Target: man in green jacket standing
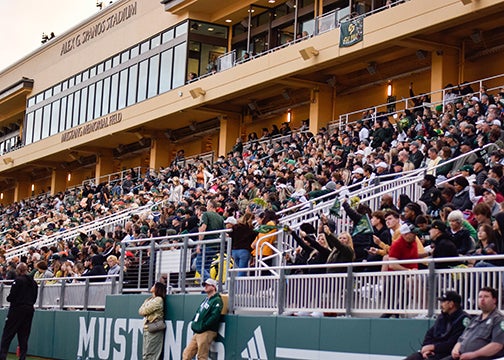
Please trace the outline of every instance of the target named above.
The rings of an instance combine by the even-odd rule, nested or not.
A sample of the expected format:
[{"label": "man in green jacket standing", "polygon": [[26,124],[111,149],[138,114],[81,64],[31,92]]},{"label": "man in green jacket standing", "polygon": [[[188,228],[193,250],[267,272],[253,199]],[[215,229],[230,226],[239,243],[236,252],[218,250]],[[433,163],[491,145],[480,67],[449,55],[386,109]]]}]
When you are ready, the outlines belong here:
[{"label": "man in green jacket standing", "polygon": [[192,322],[191,328],[194,334],[190,342],[184,350],[182,358],[184,360],[191,360],[196,354],[198,360],[204,360],[208,359],[210,346],[217,336],[223,304],[220,294],[217,291],[217,281],[213,279],[209,278],[204,283],[204,290],[207,296],[198,308]]}]

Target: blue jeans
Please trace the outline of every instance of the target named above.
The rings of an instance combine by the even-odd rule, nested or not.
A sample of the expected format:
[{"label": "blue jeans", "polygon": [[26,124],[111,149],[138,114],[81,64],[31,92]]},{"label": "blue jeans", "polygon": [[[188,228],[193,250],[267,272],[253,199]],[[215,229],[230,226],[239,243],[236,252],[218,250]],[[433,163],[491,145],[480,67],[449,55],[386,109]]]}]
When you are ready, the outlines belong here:
[{"label": "blue jeans", "polygon": [[[234,249],[236,250],[232,250],[232,256],[234,260],[234,263],[235,267],[240,268],[246,268],[248,267],[251,256],[250,252],[248,250],[244,249]],[[240,271],[239,273],[238,271],[238,276],[245,276],[248,274],[244,271]]]},{"label": "blue jeans", "polygon": [[[201,247],[201,251],[196,257],[196,269],[201,275],[202,282],[209,278],[210,278],[210,267],[213,259],[219,250],[219,247],[213,247],[204,245]],[[203,260],[203,254],[206,257]]]}]

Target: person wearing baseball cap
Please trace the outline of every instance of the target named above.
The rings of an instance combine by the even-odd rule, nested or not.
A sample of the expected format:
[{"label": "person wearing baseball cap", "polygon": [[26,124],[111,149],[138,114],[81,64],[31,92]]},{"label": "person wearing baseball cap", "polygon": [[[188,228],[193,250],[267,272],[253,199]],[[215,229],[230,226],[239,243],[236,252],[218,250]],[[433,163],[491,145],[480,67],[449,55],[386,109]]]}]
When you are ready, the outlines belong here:
[{"label": "person wearing baseball cap", "polygon": [[[416,240],[416,234],[412,230],[411,226],[407,224],[402,224],[399,229],[401,236],[393,242],[389,250],[389,260],[405,260],[418,259],[418,248]],[[418,263],[409,263],[407,264],[390,264],[388,269],[393,271],[404,270],[414,270],[418,269]]]},{"label": "person wearing baseball cap", "polygon": [[211,344],[216,338],[220,322],[221,314],[223,307],[223,302],[217,288],[219,283],[210,277],[204,281],[204,291],[207,295],[198,308],[192,321],[191,328],[194,333],[192,338],[183,352],[182,360],[191,360],[195,355],[199,359],[207,359]]},{"label": "person wearing baseball cap", "polygon": [[436,319],[435,323],[426,333],[420,350],[408,356],[405,360],[439,360],[451,355],[451,351],[459,337],[463,332],[470,319],[468,314],[462,310],[461,305],[462,300],[460,295],[454,291],[448,291],[437,298],[440,302],[441,313]]}]

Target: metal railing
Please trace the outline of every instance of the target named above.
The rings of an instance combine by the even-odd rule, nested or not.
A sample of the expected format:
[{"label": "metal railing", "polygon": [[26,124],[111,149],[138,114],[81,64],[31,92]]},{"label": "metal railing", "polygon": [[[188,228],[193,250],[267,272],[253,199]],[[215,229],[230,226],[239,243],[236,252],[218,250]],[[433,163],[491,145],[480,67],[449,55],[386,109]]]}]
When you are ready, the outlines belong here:
[{"label": "metal railing", "polygon": [[[459,90],[458,86],[451,87],[433,91],[412,97],[403,98],[400,100],[380,104],[340,115],[338,119],[329,122],[328,126],[330,129],[339,127],[340,131],[343,125],[355,123],[360,120],[370,120],[374,121],[378,113],[380,117],[391,117],[398,118],[398,115],[406,109],[415,109],[411,102],[423,95],[432,97],[437,95],[441,97],[442,101],[432,101],[424,106],[431,108],[440,105],[446,105],[446,94],[450,91]],[[498,80],[502,81],[500,85],[491,87],[486,91],[491,91],[500,89],[504,83],[504,74],[500,74],[471,82],[463,85],[474,85],[478,89],[469,95],[476,94],[481,97],[480,88],[488,82]],[[456,98],[462,98],[467,95],[461,95]],[[373,114],[371,115],[363,115],[364,114]]]},{"label": "metal railing", "polygon": [[179,167],[183,167],[187,165],[192,165],[199,161],[203,161],[209,163],[209,164],[213,164],[215,155],[215,151],[208,151],[210,152],[206,152],[199,154],[187,157],[183,159],[174,162],[174,164],[178,166]]},{"label": "metal railing", "polygon": [[57,232],[49,236],[43,236],[30,242],[19,245],[8,250],[5,254],[6,259],[9,260],[15,256],[21,256],[28,253],[29,248],[34,247],[39,248],[43,246],[47,246],[49,247],[56,244],[61,241],[74,240],[80,233],[84,233],[89,236],[93,231],[103,229],[111,231],[116,225],[124,225],[131,217],[131,215],[144,212],[151,212],[153,208],[163,205],[164,200],[153,205],[145,205],[139,208],[127,209],[121,211],[105,217],[99,218],[91,222],[74,227],[61,232]]},{"label": "metal railing", "polygon": [[[504,259],[503,255],[467,257],[360,263],[331,264],[299,267],[287,266],[272,267],[276,274],[265,276],[253,275],[256,268],[242,269],[230,269],[229,302],[230,312],[258,311],[280,314],[291,314],[295,312],[307,312],[330,313],[348,316],[375,316],[386,313],[400,315],[404,317],[423,316],[430,317],[439,310],[436,299],[447,290],[457,291],[462,297],[464,309],[471,314],[479,313],[477,301],[478,290],[486,285],[497,289],[499,294],[498,305],[499,309],[504,309],[503,294],[503,271],[501,267],[463,267],[447,269],[436,269],[434,265],[449,261],[486,260]],[[362,272],[363,267],[397,264],[420,263],[428,263],[426,269],[406,271]],[[321,274],[295,274],[294,270],[321,269]],[[252,275],[245,277],[237,277],[238,271],[249,271]],[[325,273],[329,269],[337,272]]]},{"label": "metal railing", "polygon": [[[117,294],[119,289],[118,282],[118,275],[113,276],[73,277],[63,277],[36,279],[37,283],[39,284],[37,301],[34,306],[39,309],[56,309],[67,310],[80,309],[84,310],[93,309],[97,309],[104,310],[107,296]],[[11,287],[11,281],[0,281],[0,307],[7,307],[9,303],[7,300]]]},{"label": "metal railing", "polygon": [[[241,64],[277,51],[297,43],[308,39],[314,36],[320,35],[334,29],[339,28],[341,23],[357,17],[366,17],[388,9],[390,6],[384,6],[362,13],[352,13],[349,6],[341,9],[332,10],[319,16],[314,19],[314,34],[295,39],[275,47],[256,54],[249,54],[248,58],[237,59],[236,50],[232,50],[220,56],[217,60],[217,71],[220,72],[234,67]],[[191,83],[209,76],[213,74],[213,72],[209,72],[191,80]],[[391,5],[394,6],[404,3],[411,0],[394,0]]]},{"label": "metal railing", "polygon": [[[165,278],[170,292],[178,292],[185,293],[191,291],[201,291],[203,274],[197,274],[198,270],[203,269],[210,271],[211,264],[216,261],[215,267],[218,271],[215,276],[219,282],[219,291],[225,290],[227,273],[231,263],[225,259],[231,256],[231,239],[225,235],[232,230],[225,230],[212,231],[201,233],[191,233],[174,235],[156,238],[125,240],[121,241],[121,256],[120,261],[121,271],[119,283],[123,293],[133,293],[149,291],[153,283]],[[197,269],[196,260],[198,249],[200,246],[201,266]],[[199,235],[215,236],[215,239],[198,240]],[[125,256],[126,252],[137,253],[133,259]]]},{"label": "metal railing", "polygon": [[[128,170],[124,170],[117,172],[108,174],[100,176],[96,184],[96,178],[91,179],[87,179],[82,182],[82,186],[89,185],[93,185],[93,184],[97,185],[103,182],[106,182],[110,184],[114,184],[116,182],[121,181],[121,182],[125,179],[127,175],[131,173],[131,169],[126,169]],[[139,166],[133,169],[137,177],[133,180],[140,180],[143,167]]]}]

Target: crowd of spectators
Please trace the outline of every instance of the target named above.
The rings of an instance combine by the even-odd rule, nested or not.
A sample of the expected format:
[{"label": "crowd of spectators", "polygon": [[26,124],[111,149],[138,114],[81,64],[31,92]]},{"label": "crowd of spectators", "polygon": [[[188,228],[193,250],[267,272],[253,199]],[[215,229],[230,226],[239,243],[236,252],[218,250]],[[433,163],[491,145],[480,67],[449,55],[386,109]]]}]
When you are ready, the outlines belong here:
[{"label": "crowd of spectators", "polygon": [[[424,234],[418,237],[418,253],[422,256],[430,251],[429,229],[435,220],[448,224],[459,254],[474,252],[491,252],[491,247],[481,248],[476,229],[481,222],[490,223],[501,215],[500,202],[504,200],[503,151],[504,89],[491,95],[483,88],[475,94],[472,89],[453,94],[448,92],[443,106],[433,109],[426,102],[414,101],[412,110],[403,110],[398,118],[367,112],[354,124],[347,124],[342,131],[322,128],[316,133],[308,132],[309,120],[305,120],[300,128],[291,130],[289,122],[263,129],[261,136],[251,132],[245,145],[239,138],[231,151],[212,163],[201,159],[188,163],[182,149],[169,166],[139,174],[132,169],[125,178],[52,195],[44,195],[0,208],[2,243],[0,250],[3,254],[15,246],[27,244],[119,211],[149,205],[149,210],[135,215],[123,226],[116,226],[114,231],[99,230],[90,235],[82,233],[70,241],[60,241],[50,248],[33,246],[25,259],[0,259],[3,267],[2,276],[6,279],[18,260],[26,260],[32,269],[44,268],[43,259],[51,273],[99,273],[104,276],[111,267],[107,260],[109,256],[120,256],[120,240],[149,238],[201,231],[201,219],[208,210],[210,200],[214,212],[220,215],[227,227],[246,235],[246,241],[240,241],[231,233],[234,254],[241,253],[242,259],[234,264],[243,268],[257,251],[267,251],[260,238],[266,238],[274,247],[276,238],[263,236],[276,226],[277,212],[336,190],[340,195],[398,177],[405,171],[425,167],[428,173],[423,184],[425,192],[416,203],[402,196],[397,204],[389,196],[384,196],[382,209],[370,209],[363,205],[343,202],[343,208],[357,224],[364,215],[369,216],[380,243],[370,234],[351,233],[340,239],[340,234],[331,234],[331,221],[320,229],[318,243],[328,249],[327,258],[334,261],[376,259],[391,255],[393,241],[407,233],[400,224],[409,224],[412,231]],[[493,144],[485,150],[448,164],[449,159],[486,145]],[[305,230],[302,235],[316,252],[322,251]],[[454,224],[460,222],[471,237],[469,243]],[[500,230],[491,230],[489,239],[500,239]],[[138,254],[129,253],[127,267],[138,258]],[[297,264],[301,262],[294,252],[290,260]],[[440,188],[436,187],[440,180],[451,180]],[[499,242],[495,247],[497,253],[504,251]],[[346,256],[330,253],[337,250],[345,252]],[[352,248],[352,257],[342,245]]]}]

